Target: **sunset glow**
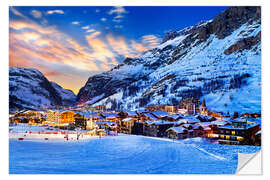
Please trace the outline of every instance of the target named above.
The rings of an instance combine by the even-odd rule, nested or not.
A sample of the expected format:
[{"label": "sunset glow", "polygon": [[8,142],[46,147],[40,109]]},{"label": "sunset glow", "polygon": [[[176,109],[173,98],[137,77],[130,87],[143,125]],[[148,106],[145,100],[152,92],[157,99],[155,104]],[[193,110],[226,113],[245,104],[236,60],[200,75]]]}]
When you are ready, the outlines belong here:
[{"label": "sunset glow", "polygon": [[[49,80],[56,82],[65,88],[70,89],[77,93],[90,76],[110,69],[123,61],[127,57],[137,57],[141,55],[146,51],[155,47],[161,42],[165,32],[175,27],[179,28],[187,26],[197,21],[196,16],[187,24],[182,21],[178,21],[167,23],[159,12],[163,9],[157,8],[150,9],[157,16],[146,16],[142,17],[142,15],[150,15],[146,7],[61,7],[10,7],[10,21],[9,25],[10,31],[10,46],[9,55],[10,66],[15,67],[27,67],[39,69]],[[172,9],[172,11],[168,10],[168,17],[174,15],[177,11]],[[206,18],[212,18],[216,12],[212,10],[212,14],[207,15]],[[161,18],[161,22],[157,22],[157,18]],[[158,24],[162,25],[162,28],[157,28]],[[221,8],[216,11],[220,11]]]}]

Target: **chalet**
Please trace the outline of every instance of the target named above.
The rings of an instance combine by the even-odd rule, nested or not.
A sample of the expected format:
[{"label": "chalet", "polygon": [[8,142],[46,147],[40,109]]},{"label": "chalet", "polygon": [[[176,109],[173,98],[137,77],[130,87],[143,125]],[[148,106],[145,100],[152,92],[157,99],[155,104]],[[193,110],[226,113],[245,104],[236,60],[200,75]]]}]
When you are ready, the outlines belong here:
[{"label": "chalet", "polygon": [[76,127],[79,127],[83,129],[86,129],[86,123],[87,119],[86,118],[83,114],[84,113],[79,113],[79,112],[75,114],[74,117],[74,122]]},{"label": "chalet", "polygon": [[143,113],[142,117],[143,117],[144,120],[157,120],[157,119],[153,114],[149,113]]},{"label": "chalet", "polygon": [[149,105],[144,108],[151,112],[154,111],[158,111],[164,109],[164,106],[166,105],[162,105],[158,104],[159,105]]},{"label": "chalet", "polygon": [[158,110],[159,111],[153,111],[151,114],[157,119],[163,119],[161,118],[165,117],[169,115],[167,112]]},{"label": "chalet", "polygon": [[55,110],[48,110],[47,113],[47,121],[52,122],[59,123],[60,121],[60,115],[59,111]]},{"label": "chalet", "polygon": [[70,123],[74,123],[74,117],[75,113],[72,111],[66,110],[68,111],[60,111],[60,121],[58,121],[62,124],[66,124],[65,123],[69,124]]},{"label": "chalet", "polygon": [[185,117],[181,119],[178,119],[177,123],[178,121],[178,123],[187,124],[196,124],[202,122],[200,120],[195,118],[191,116],[192,117]]},{"label": "chalet", "polygon": [[185,128],[181,126],[177,126],[179,127],[172,127],[166,130],[167,134],[167,137],[171,139],[186,139],[188,136],[188,130]]},{"label": "chalet", "polygon": [[30,119],[31,118],[35,118],[36,117],[40,119],[44,116],[45,116],[45,112],[41,111],[37,111],[29,110],[25,112],[24,113],[26,118]]},{"label": "chalet", "polygon": [[204,137],[210,137],[210,134],[213,134],[213,131],[211,122],[200,122],[202,123],[198,123],[203,129],[204,133]]},{"label": "chalet", "polygon": [[132,133],[133,125],[134,127],[134,122],[136,119],[129,117],[122,120],[121,128],[121,132],[126,134],[130,134]]},{"label": "chalet", "polygon": [[175,121],[182,118],[184,117],[182,115],[172,114],[167,113],[169,112],[161,111],[155,111],[150,113],[157,119],[168,121]]},{"label": "chalet", "polygon": [[117,127],[117,123],[109,121],[99,121],[97,122],[96,123],[97,127],[100,129],[107,129],[105,130],[110,129]]},{"label": "chalet", "polygon": [[31,124],[36,124],[41,122],[41,117],[32,117],[27,120],[29,120],[28,123]]},{"label": "chalet", "polygon": [[164,107],[164,111],[168,112],[169,113],[176,113],[176,109],[178,109],[174,106],[170,105],[165,105]]},{"label": "chalet", "polygon": [[185,125],[174,127],[172,127],[166,130],[168,139],[169,138],[176,139],[183,139],[188,138],[201,137],[205,136],[204,128],[203,127],[199,125],[189,124],[183,124]]},{"label": "chalet", "polygon": [[124,111],[126,112],[128,117],[133,117],[134,118],[138,117],[138,115],[136,111]]},{"label": "chalet", "polygon": [[220,113],[222,112],[210,112],[209,110],[208,115],[217,119],[222,119],[223,117],[224,116]]},{"label": "chalet", "polygon": [[260,129],[260,128],[259,124],[254,122],[250,123],[243,119],[239,119],[235,120],[231,120],[232,124],[230,125],[226,125],[218,127],[218,135],[219,143],[222,144],[228,144],[232,145],[237,144],[255,144],[255,135]]},{"label": "chalet", "polygon": [[59,125],[61,124],[62,125],[66,125],[70,123],[74,123],[74,117],[75,113],[73,111],[67,110],[66,111],[60,110],[61,111],[55,110],[50,110],[48,111],[47,112],[47,121],[51,122],[56,123]]},{"label": "chalet", "polygon": [[74,115],[75,126],[77,127],[81,127],[82,129],[86,129],[90,130],[91,129],[95,129],[96,127],[96,119],[93,117],[93,113],[85,112],[79,112]]},{"label": "chalet", "polygon": [[101,113],[101,116],[105,118],[107,122],[108,121],[111,121],[116,122],[118,117],[119,117],[117,114],[104,112],[105,113]]},{"label": "chalet", "polygon": [[188,110],[186,109],[180,109],[180,107],[177,111],[177,113],[179,113],[183,115],[188,115]]},{"label": "chalet", "polygon": [[144,135],[148,136],[161,137],[166,137],[166,130],[175,125],[175,122],[164,121],[162,120],[159,120],[155,121],[146,121],[144,124]]},{"label": "chalet", "polygon": [[232,123],[230,121],[218,120],[214,121],[212,121],[210,127],[211,127],[214,134],[217,133],[218,133],[218,128],[221,126],[229,125]]}]

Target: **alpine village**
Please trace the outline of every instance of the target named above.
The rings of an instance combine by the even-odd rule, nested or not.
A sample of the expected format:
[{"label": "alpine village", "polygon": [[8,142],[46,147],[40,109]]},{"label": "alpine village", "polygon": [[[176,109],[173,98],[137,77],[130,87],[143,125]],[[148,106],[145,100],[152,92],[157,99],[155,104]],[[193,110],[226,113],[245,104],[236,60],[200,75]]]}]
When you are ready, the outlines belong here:
[{"label": "alpine village", "polygon": [[117,136],[119,133],[175,139],[182,139],[198,137],[206,138],[213,143],[232,145],[261,145],[261,130],[258,122],[261,118],[261,114],[257,113],[247,113],[239,114],[236,112],[232,113],[214,112],[208,109],[204,98],[201,104],[200,100],[195,98],[188,98],[180,101],[179,106],[165,105],[150,105],[135,111],[106,111],[105,106],[101,105],[92,107],[87,105],[83,107],[50,109],[41,111],[25,110],[9,114],[9,127],[22,125],[22,128],[26,126],[42,126],[46,129],[36,132],[32,132],[28,129],[18,136],[18,140],[22,140],[27,137],[38,137],[47,140],[51,137],[53,138],[58,135],[66,140],[78,140],[83,137],[92,136]]}]

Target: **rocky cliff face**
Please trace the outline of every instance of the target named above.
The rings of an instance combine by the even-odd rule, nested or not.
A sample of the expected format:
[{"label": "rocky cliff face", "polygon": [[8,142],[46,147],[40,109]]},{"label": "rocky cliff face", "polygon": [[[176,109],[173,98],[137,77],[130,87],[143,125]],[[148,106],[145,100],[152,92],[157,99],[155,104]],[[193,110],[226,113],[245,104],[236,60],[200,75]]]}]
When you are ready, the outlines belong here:
[{"label": "rocky cliff face", "polygon": [[[9,67],[9,105],[10,111],[24,109],[35,109],[46,106],[46,107],[68,105],[66,106],[74,105],[76,101],[76,95],[72,92],[70,90],[66,90],[61,87],[55,83],[49,82],[47,78],[39,71],[35,69],[25,68],[17,68]],[[68,101],[66,99],[68,94]]]},{"label": "rocky cliff face", "polygon": [[151,104],[177,104],[182,98],[191,97],[205,98],[207,104],[212,110],[223,111],[260,111],[261,83],[261,49],[260,40],[261,24],[260,7],[231,7],[226,10],[209,21],[200,23],[193,27],[189,27],[179,31],[171,32],[165,36],[163,43],[151,50],[144,53],[141,57],[132,59],[128,58],[121,64],[107,72],[96,75],[89,78],[86,84],[80,91],[77,97],[79,103],[86,103],[95,105],[104,104],[107,108],[134,109]]}]

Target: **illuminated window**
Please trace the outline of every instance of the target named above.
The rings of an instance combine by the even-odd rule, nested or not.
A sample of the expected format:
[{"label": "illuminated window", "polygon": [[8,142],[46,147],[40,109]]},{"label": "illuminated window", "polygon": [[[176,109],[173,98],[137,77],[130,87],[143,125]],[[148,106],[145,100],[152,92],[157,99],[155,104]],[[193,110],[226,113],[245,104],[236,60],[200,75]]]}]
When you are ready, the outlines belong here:
[{"label": "illuminated window", "polygon": [[235,135],[235,131],[232,131],[232,135]]},{"label": "illuminated window", "polygon": [[226,140],[229,140],[230,138],[230,136],[226,136]]}]

